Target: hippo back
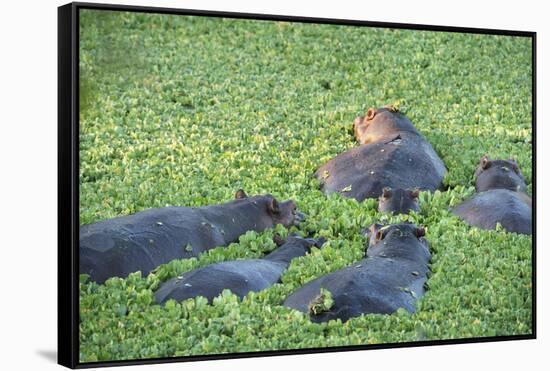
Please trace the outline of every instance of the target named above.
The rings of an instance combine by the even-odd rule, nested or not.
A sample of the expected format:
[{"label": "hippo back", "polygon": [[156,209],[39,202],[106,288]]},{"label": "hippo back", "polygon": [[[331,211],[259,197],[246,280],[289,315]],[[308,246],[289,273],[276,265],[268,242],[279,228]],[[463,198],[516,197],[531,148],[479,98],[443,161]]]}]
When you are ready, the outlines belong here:
[{"label": "hippo back", "polygon": [[350,318],[370,313],[391,314],[401,308],[414,313],[416,299],[422,296],[424,292],[423,286],[426,280],[427,269],[427,262],[423,267],[414,262],[405,260],[397,262],[391,259],[380,257],[368,257],[347,268],[334,272],[310,282],[297,290],[285,300],[284,305],[291,308],[307,313],[311,302],[320,294],[320,289],[323,288],[331,292],[334,304],[328,311],[309,316],[313,322],[322,322],[338,318],[345,322]]},{"label": "hippo back", "polygon": [[228,289],[241,298],[251,291],[260,291],[276,283],[279,279],[283,271],[287,267],[285,263],[273,262],[261,259],[248,259],[250,260],[231,261],[214,264],[188,272],[181,276],[168,281],[162,285],[155,294],[156,302],[163,303],[170,299],[180,301],[198,296],[206,297],[210,302],[221,293],[224,289]]},{"label": "hippo back", "polygon": [[[143,275],[149,274],[151,270],[174,259],[182,259],[197,256],[201,253],[218,246],[225,246],[232,242],[236,242],[241,235],[251,230],[259,232],[274,226],[277,221],[267,206],[274,200],[271,195],[240,198],[224,204],[199,207],[169,207],[146,210],[135,214],[111,219],[80,227],[80,273],[88,274],[92,280],[101,283],[110,277],[125,277],[131,272],[141,271]],[[276,215],[293,216],[291,210]],[[288,200],[280,205],[292,206]]]},{"label": "hippo back", "polygon": [[532,234],[532,210],[530,206],[530,199],[521,193],[504,189],[494,189],[478,193],[473,196],[454,208],[453,212],[470,225],[484,229],[495,229],[497,223],[500,223],[504,229],[510,232],[525,234]]},{"label": "hippo back", "polygon": [[407,224],[400,224],[381,229],[381,240],[368,248],[369,253],[366,258],[347,267],[321,277],[308,283],[297,290],[286,299],[284,305],[307,313],[309,312],[311,303],[317,300],[323,288],[331,293],[334,303],[330,308],[320,313],[310,313],[311,320],[315,322],[321,322],[339,318],[344,322],[350,318],[369,313],[390,314],[401,308],[414,313],[416,300],[424,294],[424,287],[429,269],[428,265],[431,257],[426,240],[420,237],[420,229],[413,225]]},{"label": "hippo back", "polygon": [[417,188],[421,190],[434,191],[440,188],[446,171],[444,164],[435,152],[430,144],[419,135],[412,133],[402,133],[383,141],[362,145],[349,150],[337,156],[318,169],[316,175],[322,184],[322,188],[325,193],[337,192],[347,197],[354,198],[361,201],[367,198],[376,198],[380,196],[384,187],[410,189]]},{"label": "hippo back", "polygon": [[101,283],[111,276],[126,277],[128,274],[139,270],[145,275],[159,265],[174,259],[194,256],[207,249],[219,245],[223,245],[225,241],[222,235],[215,230],[213,226],[204,222],[198,209],[183,207],[168,207],[159,209],[151,209],[131,215],[119,217],[80,227],[80,273],[88,274],[92,280]]}]

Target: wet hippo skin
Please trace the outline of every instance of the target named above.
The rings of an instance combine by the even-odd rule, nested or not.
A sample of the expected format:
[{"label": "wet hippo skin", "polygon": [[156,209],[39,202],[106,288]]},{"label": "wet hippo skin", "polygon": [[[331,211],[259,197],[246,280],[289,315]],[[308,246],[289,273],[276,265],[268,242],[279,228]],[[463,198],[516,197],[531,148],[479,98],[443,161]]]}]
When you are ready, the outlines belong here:
[{"label": "wet hippo skin", "polygon": [[532,200],[525,192],[526,184],[516,162],[512,160],[490,160],[487,156],[483,156],[478,167],[475,172],[477,193],[454,208],[453,213],[462,219],[468,224],[483,229],[495,229],[498,222],[506,231],[524,234],[532,234]]},{"label": "wet hippo skin", "polygon": [[147,210],[131,215],[119,217],[87,225],[80,226],[80,274],[88,274],[91,280],[100,283],[111,277],[125,277],[132,272],[141,271],[144,276],[158,266],[174,259],[181,259],[196,256],[203,252],[218,246],[224,246],[237,241],[240,236],[248,231],[261,231],[279,224],[289,227],[299,222],[303,216],[298,212],[294,201],[278,202],[272,195],[265,195],[249,197],[242,191],[237,191],[235,200],[224,204],[200,207],[169,207]]},{"label": "wet hippo skin", "polygon": [[[401,308],[414,313],[416,300],[424,294],[424,288],[429,270],[429,262],[431,257],[427,242],[424,237],[424,229],[411,224],[404,223],[382,227],[375,227],[371,226],[370,231],[376,231],[376,235],[370,237],[373,241],[369,245],[366,258],[340,270],[331,273],[311,281],[291,294],[284,302],[285,306],[310,314],[312,322],[323,322],[338,318],[343,321],[368,313],[391,314]],[[329,290],[335,303],[328,310],[317,314],[310,313],[310,304],[319,296],[321,288]]]},{"label": "wet hippo skin", "polygon": [[510,232],[525,234],[532,234],[532,209],[521,194],[517,192],[504,189],[496,189],[479,193],[468,199],[459,205],[454,209],[454,213],[462,219],[468,224],[483,229],[495,229],[497,223],[500,223],[504,229]]},{"label": "wet hippo skin", "polygon": [[376,109],[370,108],[365,116],[357,118],[354,123],[354,130],[356,138],[360,145],[338,155],[319,168],[316,173],[316,177],[321,183],[322,190],[326,193],[338,192],[346,197],[354,198],[359,201],[369,198],[376,198],[380,196],[384,187],[389,187],[395,189],[412,189],[417,188],[421,190],[434,191],[441,188],[446,169],[442,161],[432,147],[418,131],[407,117],[391,108],[382,108]]},{"label": "wet hippo skin", "polygon": [[235,260],[213,264],[188,272],[179,277],[167,281],[159,288],[155,294],[156,301],[161,304],[170,299],[180,301],[198,296],[203,296],[210,302],[225,289],[229,289],[233,293],[242,298],[250,291],[260,291],[267,288],[280,281],[280,277],[294,258],[306,255],[312,246],[320,247],[324,240],[320,239],[303,238],[295,236],[291,236],[280,246],[262,259]]}]

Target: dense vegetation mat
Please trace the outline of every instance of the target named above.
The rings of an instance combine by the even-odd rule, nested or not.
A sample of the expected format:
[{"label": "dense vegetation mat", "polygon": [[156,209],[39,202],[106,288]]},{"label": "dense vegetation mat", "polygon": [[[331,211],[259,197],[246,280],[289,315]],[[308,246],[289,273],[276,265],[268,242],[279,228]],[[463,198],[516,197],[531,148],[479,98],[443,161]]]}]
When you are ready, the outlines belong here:
[{"label": "dense vegetation mat", "polygon": [[[80,279],[80,356],[81,362],[224,353],[524,334],[532,333],[531,236],[470,228],[450,213],[448,209],[473,193],[473,172],[481,156],[517,159],[531,191],[531,39],[516,37],[221,19],[84,10],[81,19],[81,121],[80,220],[83,224],[165,205],[197,206],[228,201],[240,187],[250,194],[271,193],[281,199],[293,198],[308,217],[298,231],[326,237],[326,246],[294,261],[278,285],[240,300],[227,291],[210,306],[203,297],[160,307],[153,301],[153,290],[163,281],[197,267],[224,260],[259,257],[275,248],[272,229],[261,234],[249,233],[227,248],[218,248],[200,257],[168,263],[146,278],[138,273],[100,285]],[[312,324],[304,314],[280,306],[286,296],[305,282],[360,260],[367,240],[358,233],[373,222],[408,220],[425,225],[433,256],[427,294],[418,303],[418,312],[412,315],[402,311],[390,316],[369,314],[343,323]],[[374,199],[361,203],[338,196],[324,196],[312,174],[320,165],[337,154],[356,145],[351,132],[353,119],[367,109],[388,104],[398,105],[434,147],[447,166],[446,191],[420,194],[420,214],[388,218],[378,213]]]}]

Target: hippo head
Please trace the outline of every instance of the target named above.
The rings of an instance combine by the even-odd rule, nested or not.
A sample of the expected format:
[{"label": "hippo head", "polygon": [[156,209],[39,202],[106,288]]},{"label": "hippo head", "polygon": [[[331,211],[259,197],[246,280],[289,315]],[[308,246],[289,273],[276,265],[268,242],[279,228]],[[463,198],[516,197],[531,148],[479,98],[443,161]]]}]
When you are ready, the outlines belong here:
[{"label": "hippo head", "polygon": [[382,193],[379,198],[378,211],[383,212],[397,214],[406,214],[412,211],[416,212],[420,211],[419,205],[418,203],[419,189],[416,188],[412,190],[399,188],[397,189],[393,189],[386,187],[382,189]]},{"label": "hippo head", "polygon": [[357,117],[354,122],[354,135],[360,144],[366,144],[378,141],[382,139],[394,139],[387,137],[397,135],[401,132],[409,132],[418,133],[412,122],[395,108],[391,106],[380,108],[369,108],[365,115]]},{"label": "hippo head", "polygon": [[297,245],[301,246],[309,251],[313,246],[320,248],[326,241],[326,239],[322,237],[315,238],[306,238],[301,236],[297,233],[291,233],[285,240],[277,234],[273,236],[273,240],[277,246],[281,246],[285,244],[290,244]]},{"label": "hippo head", "polygon": [[516,161],[512,159],[506,160],[490,160],[487,156],[483,156],[480,161],[479,165],[475,172],[476,184],[476,188],[477,192],[482,192],[491,189],[505,189],[522,192],[526,193],[526,186],[525,181]]},{"label": "hippo head", "polygon": [[294,258],[306,255],[310,251],[313,246],[320,247],[325,243],[325,239],[321,237],[316,239],[310,238],[305,238],[295,233],[290,235],[285,240],[278,235],[274,235],[273,240],[279,247],[265,257],[265,259],[269,260],[289,263]]},{"label": "hippo head", "polygon": [[422,247],[422,252],[423,254],[427,253],[429,256],[428,244],[425,238],[425,228],[408,223],[396,224],[383,226],[379,224],[374,224],[369,227],[368,231],[369,241],[369,245],[367,249],[367,256],[373,256],[380,255],[392,249],[403,249],[403,245],[407,249],[411,248],[414,249],[418,248],[418,244],[408,243],[403,243],[405,242],[418,241]]},{"label": "hippo head", "polygon": [[293,200],[289,200],[280,202],[270,194],[250,197],[241,189],[235,193],[235,200],[245,199],[253,202],[256,204],[264,204],[267,215],[270,219],[273,225],[281,224],[286,227],[296,226],[305,219],[304,214],[298,211],[296,204]]}]

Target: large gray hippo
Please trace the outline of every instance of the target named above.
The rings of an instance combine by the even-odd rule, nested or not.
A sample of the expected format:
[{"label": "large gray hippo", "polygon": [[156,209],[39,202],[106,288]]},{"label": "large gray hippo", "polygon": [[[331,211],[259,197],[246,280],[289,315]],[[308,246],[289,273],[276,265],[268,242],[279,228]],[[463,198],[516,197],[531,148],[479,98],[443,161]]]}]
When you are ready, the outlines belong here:
[{"label": "large gray hippo", "polygon": [[279,224],[289,227],[300,222],[304,216],[297,211],[295,201],[278,202],[272,195],[262,195],[249,197],[240,189],[235,196],[235,200],[224,204],[199,207],[169,207],[145,210],[132,215],[123,216],[87,225],[80,226],[80,274],[88,274],[93,281],[101,283],[111,277],[125,277],[132,272],[141,271],[144,276],[160,265],[172,260],[194,257],[207,250],[238,241],[239,237],[248,231],[260,232]]},{"label": "large gray hippo", "polygon": [[[426,239],[422,237],[425,233],[424,229],[411,224],[404,223],[383,227],[376,225],[370,226],[369,245],[366,258],[340,270],[331,273],[309,282],[294,292],[285,300],[284,305],[308,314],[313,322],[323,322],[338,318],[343,321],[368,313],[391,314],[401,308],[413,313],[416,308],[415,301],[423,295],[428,273],[431,256]],[[332,297],[333,302],[332,306],[319,311],[313,309],[322,294],[321,289],[328,290]],[[372,232],[376,233],[373,237]]]},{"label": "large gray hippo", "polygon": [[532,200],[525,192],[527,188],[522,174],[515,160],[490,160],[487,156],[483,156],[478,167],[475,172],[477,193],[454,208],[453,212],[468,224],[483,229],[495,229],[498,222],[506,231],[524,234],[532,234]]},{"label": "large gray hippo", "polygon": [[267,288],[280,281],[281,276],[294,258],[306,255],[313,245],[319,247],[325,242],[322,238],[316,239],[291,236],[284,241],[274,239],[279,247],[261,259],[234,260],[209,265],[188,272],[179,277],[170,280],[161,285],[155,294],[156,301],[161,304],[170,299],[180,301],[198,296],[204,296],[210,303],[216,297],[221,294],[224,289],[228,289],[236,295],[242,298],[249,292],[253,291],[257,292]]},{"label": "large gray hippo", "polygon": [[375,109],[370,107],[365,116],[357,117],[354,123],[355,136],[360,145],[338,155],[319,168],[316,173],[317,179],[321,182],[322,190],[326,193],[338,192],[344,196],[361,201],[368,198],[378,198],[382,193],[383,187],[389,187],[395,189],[412,189],[417,188],[421,190],[434,191],[441,188],[446,169],[442,161],[429,143],[417,130],[408,118],[391,107]]}]

